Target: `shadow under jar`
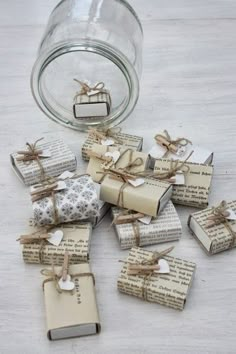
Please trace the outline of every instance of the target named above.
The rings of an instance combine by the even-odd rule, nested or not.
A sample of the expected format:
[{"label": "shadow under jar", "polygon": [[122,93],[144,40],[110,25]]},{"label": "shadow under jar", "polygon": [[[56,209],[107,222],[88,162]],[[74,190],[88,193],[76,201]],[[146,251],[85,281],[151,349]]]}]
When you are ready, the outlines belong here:
[{"label": "shadow under jar", "polygon": [[[142,27],[136,14],[130,5],[125,0],[63,0],[55,7],[50,16],[47,27],[39,48],[38,56],[32,71],[31,80],[32,93],[40,109],[50,118],[68,127],[84,131],[91,127],[110,127],[118,124],[128,117],[135,107],[139,94],[139,81],[142,65],[142,44],[143,38]],[[73,99],[80,88],[74,77],[82,82],[86,80],[90,82],[92,86],[101,81],[110,92],[112,104],[110,114],[104,117],[88,118],[75,118],[73,112]]]}]

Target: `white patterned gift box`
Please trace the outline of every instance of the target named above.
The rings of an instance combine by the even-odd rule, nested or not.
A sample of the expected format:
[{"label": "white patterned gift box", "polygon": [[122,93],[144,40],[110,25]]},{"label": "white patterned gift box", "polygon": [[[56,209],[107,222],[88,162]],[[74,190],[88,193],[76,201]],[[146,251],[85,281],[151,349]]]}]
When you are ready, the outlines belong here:
[{"label": "white patterned gift box", "polygon": [[[69,178],[62,181],[64,188],[59,189],[55,188],[52,193],[48,193],[48,195],[37,200],[32,200],[34,222],[35,226],[50,225],[71,222],[71,221],[84,220],[99,216],[99,203],[96,188],[94,183],[89,175],[84,175],[76,177]],[[31,195],[37,189],[33,186],[31,189]]]}]

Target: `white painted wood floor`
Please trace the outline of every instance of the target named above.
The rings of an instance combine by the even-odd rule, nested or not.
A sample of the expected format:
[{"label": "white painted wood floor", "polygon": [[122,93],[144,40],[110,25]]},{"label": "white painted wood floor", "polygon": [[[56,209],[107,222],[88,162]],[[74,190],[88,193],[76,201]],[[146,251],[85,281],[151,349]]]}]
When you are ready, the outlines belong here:
[{"label": "white painted wood floor", "polygon": [[[19,244],[15,240],[24,228],[31,213],[31,206],[27,190],[18,180],[10,168],[9,153],[20,147],[27,139],[45,136],[61,137],[72,144],[78,157],[80,156],[80,146],[86,135],[62,127],[52,122],[39,111],[31,95],[29,83],[30,71],[36,56],[36,51],[50,12],[56,4],[57,0],[0,0],[0,84],[1,146],[0,169],[1,176],[0,307],[0,353],[35,354],[58,353],[99,353],[103,354],[128,353],[212,353],[235,353],[236,349],[236,250],[208,257],[187,230],[186,221],[191,208],[177,207],[183,226],[183,235],[181,241],[175,243],[174,255],[194,261],[198,266],[195,279],[184,311],[180,312],[155,304],[146,303],[138,299],[118,293],[115,285],[120,268],[119,259],[126,257],[128,252],[120,250],[114,231],[108,229],[109,218],[93,233],[91,261],[96,278],[97,295],[102,327],[101,335],[49,343],[46,337],[44,302],[39,273],[40,266],[25,265],[22,260]],[[236,198],[235,180],[236,174],[235,152],[236,140],[236,0],[131,0],[132,4],[141,18],[145,34],[143,75],[140,99],[135,111],[123,126],[123,130],[131,133],[144,134],[146,150],[151,147],[151,137],[158,131],[165,128],[178,135],[183,135],[215,151],[215,171],[210,201],[213,205],[224,198],[228,200]]]}]

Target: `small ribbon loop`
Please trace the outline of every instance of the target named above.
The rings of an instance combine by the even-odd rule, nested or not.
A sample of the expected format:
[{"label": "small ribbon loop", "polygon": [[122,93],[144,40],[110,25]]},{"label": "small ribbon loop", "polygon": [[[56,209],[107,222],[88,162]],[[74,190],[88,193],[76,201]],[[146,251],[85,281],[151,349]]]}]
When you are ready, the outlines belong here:
[{"label": "small ribbon loop", "polygon": [[188,145],[193,143],[188,139],[181,137],[183,138],[178,138],[175,140],[171,139],[171,138],[167,130],[164,130],[164,134],[166,135],[158,134],[154,137],[154,138],[158,144],[166,148],[167,149],[164,155],[163,154],[163,158],[169,156],[167,155],[171,152],[176,154],[178,151],[179,146],[184,147]]}]

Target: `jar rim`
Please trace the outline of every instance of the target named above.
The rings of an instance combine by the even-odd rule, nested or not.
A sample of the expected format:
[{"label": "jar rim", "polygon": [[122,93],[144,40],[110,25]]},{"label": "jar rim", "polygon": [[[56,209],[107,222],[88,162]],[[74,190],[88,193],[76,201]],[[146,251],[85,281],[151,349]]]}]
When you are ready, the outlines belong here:
[{"label": "jar rim", "polygon": [[[139,82],[136,71],[125,55],[110,45],[108,45],[102,41],[86,39],[77,43],[69,42],[62,42],[49,51],[42,52],[37,59],[33,67],[31,75],[31,89],[35,100],[40,109],[52,120],[76,130],[86,131],[91,126],[97,126],[111,127],[119,124],[129,116],[133,110],[137,102],[139,94]],[[83,122],[76,122],[75,124],[51,108],[42,94],[40,86],[42,75],[46,66],[59,56],[65,54],[72,52],[73,51],[89,51],[103,56],[112,61],[122,72],[127,82],[129,93],[127,101],[120,112],[119,110],[115,111],[105,122],[87,122],[83,124]]]}]

